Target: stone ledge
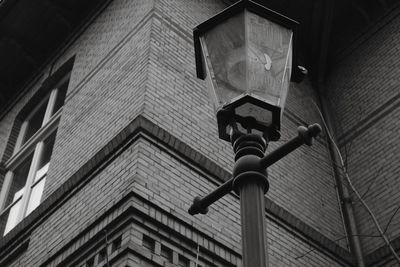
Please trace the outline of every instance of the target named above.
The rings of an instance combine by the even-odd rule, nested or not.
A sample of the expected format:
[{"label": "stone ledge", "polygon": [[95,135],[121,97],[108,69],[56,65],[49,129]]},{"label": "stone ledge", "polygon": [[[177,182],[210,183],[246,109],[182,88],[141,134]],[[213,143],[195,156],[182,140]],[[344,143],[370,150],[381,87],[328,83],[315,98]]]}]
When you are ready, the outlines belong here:
[{"label": "stone ledge", "polygon": [[0,256],[0,266],[5,266],[20,256],[23,252],[27,250],[27,249],[29,245],[30,239],[29,237],[27,238],[21,242],[16,243],[12,246],[5,248],[3,248],[1,253]]},{"label": "stone ledge", "polygon": [[[383,264],[385,262],[393,259],[392,253],[391,252],[389,248],[385,245],[384,245],[379,248],[365,256],[365,259],[367,266],[374,266],[377,264],[380,266],[379,264]],[[400,251],[400,237],[398,237],[391,241],[391,243],[396,252],[399,253]]]}]

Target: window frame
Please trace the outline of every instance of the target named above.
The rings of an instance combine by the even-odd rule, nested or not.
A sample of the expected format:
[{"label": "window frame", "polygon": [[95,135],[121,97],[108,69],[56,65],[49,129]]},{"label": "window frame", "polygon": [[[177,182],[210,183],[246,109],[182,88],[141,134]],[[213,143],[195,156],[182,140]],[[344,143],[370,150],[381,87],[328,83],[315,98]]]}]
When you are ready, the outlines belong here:
[{"label": "window frame", "polygon": [[[46,179],[50,161],[46,163],[40,168],[40,162],[43,155],[45,142],[50,135],[57,131],[63,107],[62,105],[55,113],[54,111],[57,101],[57,97],[62,87],[65,83],[69,83],[71,71],[69,71],[51,87],[52,89],[36,104],[34,108],[30,109],[29,115],[25,116],[19,131],[12,155],[5,163],[6,174],[0,192],[0,218],[5,220],[5,226],[2,234],[5,235],[17,225],[22,219],[39,206],[41,201],[32,210],[30,204],[33,189],[44,179],[46,182]],[[5,206],[10,193],[15,171],[18,166],[31,155],[32,156],[25,184],[21,189],[14,193],[15,194],[22,190],[22,195],[16,198],[7,206]],[[28,130],[29,121],[42,106],[46,104],[46,108],[40,127],[28,140],[23,141]],[[15,223],[8,228],[11,209],[21,200]],[[43,168],[47,170],[37,179],[38,172],[43,171]],[[43,188],[39,194],[42,199],[44,190]]]}]

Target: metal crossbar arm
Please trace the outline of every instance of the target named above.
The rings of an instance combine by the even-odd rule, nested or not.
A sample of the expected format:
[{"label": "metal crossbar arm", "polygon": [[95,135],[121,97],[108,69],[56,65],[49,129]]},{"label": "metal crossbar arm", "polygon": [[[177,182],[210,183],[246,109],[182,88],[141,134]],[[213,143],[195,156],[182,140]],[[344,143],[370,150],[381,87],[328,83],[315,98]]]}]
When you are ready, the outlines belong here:
[{"label": "metal crossbar arm", "polygon": [[227,194],[232,190],[233,178],[231,178],[212,192],[202,198],[198,196],[194,198],[193,203],[187,212],[191,215],[195,215],[200,213],[205,215],[208,211],[208,206],[212,204]]},{"label": "metal crossbar arm", "polygon": [[307,127],[302,126],[298,127],[298,136],[292,139],[278,148],[262,158],[260,161],[260,165],[265,168],[267,168],[279,160],[299,147],[304,144],[311,146],[312,144],[312,138],[317,137],[322,130],[320,124],[314,124]]},{"label": "metal crossbar arm", "polygon": [[[292,139],[285,144],[270,153],[262,158],[261,157],[258,165],[265,169],[267,168],[288,154],[296,149],[303,144],[312,145],[312,138],[316,137],[321,131],[321,127],[317,124],[314,124],[307,127],[302,126],[298,127],[298,136]],[[206,214],[208,211],[208,206],[212,204],[230,192],[233,188],[233,184],[234,178],[231,178],[215,190],[203,197],[198,196],[194,198],[193,203],[188,210],[189,214],[194,215],[201,213],[202,214]]]}]

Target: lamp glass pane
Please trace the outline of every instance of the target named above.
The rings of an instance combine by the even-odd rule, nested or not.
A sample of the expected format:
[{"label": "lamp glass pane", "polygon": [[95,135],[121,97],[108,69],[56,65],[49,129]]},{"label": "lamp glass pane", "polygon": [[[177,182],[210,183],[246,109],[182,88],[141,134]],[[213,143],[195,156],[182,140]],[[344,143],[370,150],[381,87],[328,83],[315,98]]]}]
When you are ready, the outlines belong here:
[{"label": "lamp glass pane", "polygon": [[262,124],[264,126],[270,126],[272,123],[272,112],[261,107],[253,104],[249,102],[247,102],[235,108],[235,114],[240,116],[244,118],[249,117],[255,118],[256,119],[258,123]]},{"label": "lamp glass pane", "polygon": [[219,24],[206,33],[204,35],[206,53],[208,54],[208,63],[209,63],[207,75],[210,75],[214,77],[208,77],[215,85],[212,87],[217,98],[216,109],[228,103],[233,99],[246,92],[246,57],[245,46],[244,13],[240,13]]},{"label": "lamp glass pane", "polygon": [[246,11],[245,16],[246,21],[247,53],[247,83],[248,93],[252,95],[257,96],[272,105],[282,107],[282,96],[286,96],[288,88],[288,80],[286,75],[287,69],[291,62],[291,48],[292,30],[286,28],[256,14]]},{"label": "lamp glass pane", "polygon": [[292,47],[292,37],[294,36],[291,36],[291,40],[289,44],[289,49],[287,57],[287,62],[285,68],[284,75],[282,83],[281,97],[279,105],[280,105],[281,109],[281,116],[282,116],[288,92],[289,92],[290,83],[292,68],[292,52],[293,54]]}]

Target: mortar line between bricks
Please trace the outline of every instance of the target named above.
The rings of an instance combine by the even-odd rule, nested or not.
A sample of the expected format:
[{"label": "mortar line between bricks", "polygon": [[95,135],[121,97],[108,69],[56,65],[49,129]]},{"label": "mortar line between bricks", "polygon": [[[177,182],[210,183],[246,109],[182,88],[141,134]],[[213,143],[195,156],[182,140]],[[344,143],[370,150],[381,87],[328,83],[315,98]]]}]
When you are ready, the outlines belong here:
[{"label": "mortar line between bricks", "polygon": [[[161,145],[158,141],[163,142],[159,140],[156,140],[151,136],[147,134],[142,132],[140,134],[143,139],[152,144],[164,152],[168,154],[178,161],[196,172],[200,175],[204,177],[210,182],[212,182],[215,186],[219,186],[222,182],[226,181],[223,177],[219,177],[219,176],[209,171],[209,169],[203,168],[197,164],[193,164],[194,162],[186,156],[178,152],[172,150],[176,150],[172,147],[165,146],[165,144]],[[224,174],[225,173],[229,173],[227,171],[223,169]],[[231,177],[231,174],[229,174],[229,177]],[[231,194],[235,194],[233,192],[233,190]],[[188,161],[190,160],[191,162]]]},{"label": "mortar line between bricks", "polygon": [[369,129],[375,124],[395,110],[400,107],[400,92],[372,112],[362,120],[350,129],[348,130],[338,138],[339,142],[339,147],[342,147],[349,142],[350,142],[362,134]]},{"label": "mortar line between bricks", "polygon": [[165,16],[163,16],[163,14],[159,9],[155,7],[154,10],[154,15],[168,26],[169,26],[170,30],[174,31],[174,32],[189,43],[193,43],[192,36],[191,34],[187,32],[187,31],[172,20]]},{"label": "mortar line between bricks", "polygon": [[66,96],[65,103],[66,103],[82,89],[99,71],[103,69],[104,65],[110,61],[114,56],[117,53],[125,46],[138,31],[142,29],[142,26],[148,22],[153,18],[154,14],[154,9],[153,8],[145,15],[144,15],[143,19],[138,22],[124,37],[122,37],[120,41],[112,48],[110,50],[86,76],[81,79],[81,80],[75,87],[71,92],[71,93]]}]

